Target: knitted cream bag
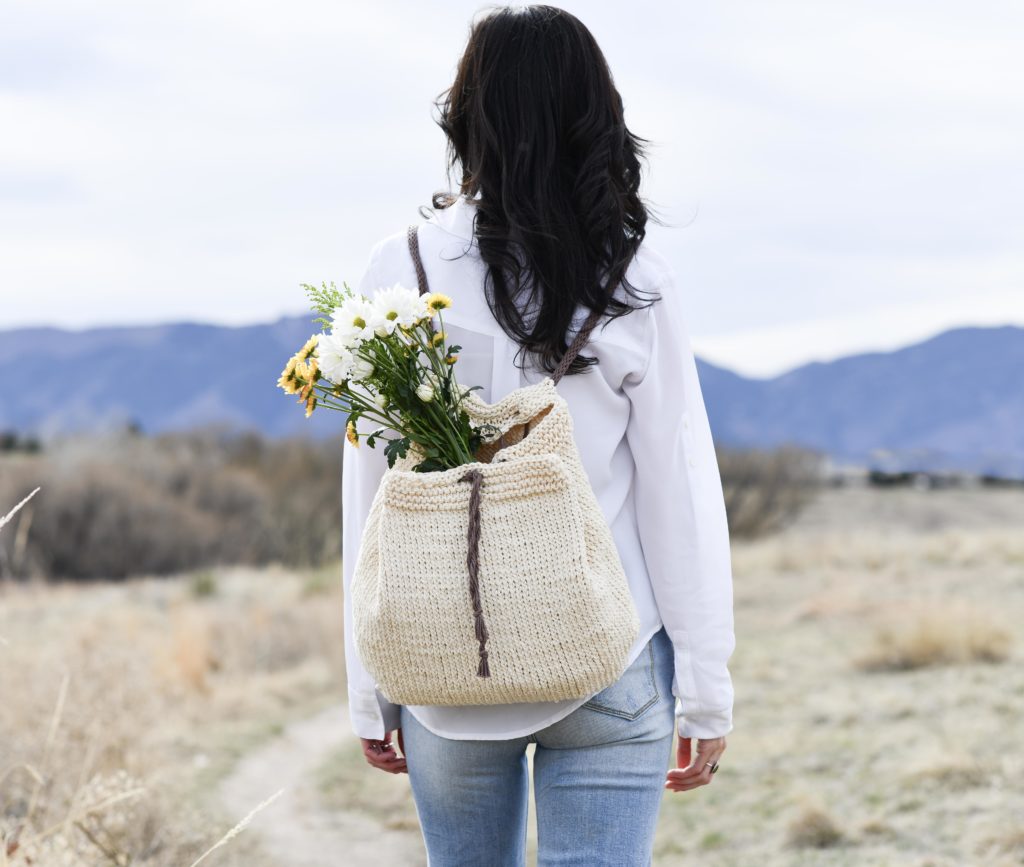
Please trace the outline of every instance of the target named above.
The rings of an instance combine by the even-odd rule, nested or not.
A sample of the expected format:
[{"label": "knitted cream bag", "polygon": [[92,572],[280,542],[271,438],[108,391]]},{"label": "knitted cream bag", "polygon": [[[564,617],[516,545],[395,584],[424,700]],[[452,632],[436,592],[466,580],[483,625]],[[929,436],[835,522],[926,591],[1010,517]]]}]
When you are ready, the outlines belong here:
[{"label": "knitted cream bag", "polygon": [[[597,320],[591,316],[553,376],[514,391],[493,405],[470,393],[462,403],[473,422],[495,425],[503,432],[500,440],[482,445],[476,462],[439,472],[415,473],[410,468],[423,457],[413,449],[385,472],[370,508],[351,584],[354,636],[360,659],[388,700],[399,705],[465,705],[562,700],[586,697],[605,688],[621,676],[639,628],[638,616],[613,538],[589,482],[575,443],[571,413],[555,386]],[[409,237],[422,291],[426,289],[413,226]]]}]

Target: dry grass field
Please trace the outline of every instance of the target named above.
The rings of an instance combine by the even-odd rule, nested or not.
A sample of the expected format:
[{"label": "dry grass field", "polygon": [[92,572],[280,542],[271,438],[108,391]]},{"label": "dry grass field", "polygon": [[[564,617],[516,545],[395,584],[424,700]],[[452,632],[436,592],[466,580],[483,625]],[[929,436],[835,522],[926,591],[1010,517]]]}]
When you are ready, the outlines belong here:
[{"label": "dry grass field", "polygon": [[[828,490],[782,533],[734,545],[737,629],[735,728],[712,786],[664,798],[654,863],[661,865],[913,865],[919,867],[1024,865],[1024,493],[1019,490]],[[275,569],[233,569],[104,585],[0,586],[0,827],[10,865],[178,865],[188,867],[248,811],[283,788],[289,792],[253,816],[247,828],[205,858],[202,864],[293,867],[425,862],[406,779],[369,770],[337,704],[344,695],[339,567],[316,572]]]},{"label": "dry grass field", "polygon": [[[2,587],[0,596],[0,833],[7,837],[10,865],[189,865],[245,815],[226,810],[216,797],[219,784],[240,759],[281,734],[290,721],[302,719],[344,695],[343,655],[337,638],[342,618],[335,569],[312,573],[242,569],[200,573],[175,579],[139,579],[120,584]],[[278,863],[260,856],[251,833],[242,833],[208,857],[203,864],[257,865]],[[250,793],[247,810],[276,792],[274,779]]]}]

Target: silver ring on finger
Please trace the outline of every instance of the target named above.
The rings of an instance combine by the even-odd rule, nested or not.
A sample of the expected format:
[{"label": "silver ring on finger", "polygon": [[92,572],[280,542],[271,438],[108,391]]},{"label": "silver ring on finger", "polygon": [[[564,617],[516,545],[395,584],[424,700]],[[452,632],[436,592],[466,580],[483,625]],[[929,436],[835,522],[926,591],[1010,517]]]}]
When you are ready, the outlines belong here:
[{"label": "silver ring on finger", "polygon": [[717,760],[713,762],[715,763],[707,762],[706,761],[705,766],[710,766],[710,773],[712,774],[716,773],[719,768],[719,764]]}]

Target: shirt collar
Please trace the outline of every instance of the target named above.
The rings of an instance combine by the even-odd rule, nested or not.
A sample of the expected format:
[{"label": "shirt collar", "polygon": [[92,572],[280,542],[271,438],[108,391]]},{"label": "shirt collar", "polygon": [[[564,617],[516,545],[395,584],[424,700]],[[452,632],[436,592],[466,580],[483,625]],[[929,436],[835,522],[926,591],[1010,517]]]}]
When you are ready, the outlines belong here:
[{"label": "shirt collar", "polygon": [[452,204],[445,208],[433,208],[428,220],[437,224],[443,231],[457,239],[475,245],[474,225],[476,214],[476,199],[460,194]]}]

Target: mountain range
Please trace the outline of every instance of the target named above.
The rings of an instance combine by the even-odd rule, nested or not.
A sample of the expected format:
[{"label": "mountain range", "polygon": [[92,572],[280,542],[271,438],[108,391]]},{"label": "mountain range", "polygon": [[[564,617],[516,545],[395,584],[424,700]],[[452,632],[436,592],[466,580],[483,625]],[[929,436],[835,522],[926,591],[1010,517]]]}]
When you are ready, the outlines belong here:
[{"label": "mountain range", "polygon": [[[895,469],[952,469],[1024,477],[1024,327],[959,327],[893,351],[858,353],[827,362],[808,363],[771,378],[749,378],[698,358],[698,368],[713,434],[719,445],[768,448],[791,442],[819,449],[840,463]],[[341,435],[343,417],[337,413],[317,413],[309,420],[274,386],[284,362],[311,332],[310,317],[302,314],[265,324],[234,327],[191,323],[97,328],[75,331],[44,326],[0,331],[0,429],[47,438],[57,434],[137,424],[146,432],[161,432],[219,422],[272,435]]]}]

